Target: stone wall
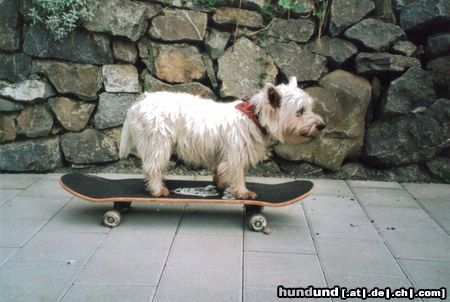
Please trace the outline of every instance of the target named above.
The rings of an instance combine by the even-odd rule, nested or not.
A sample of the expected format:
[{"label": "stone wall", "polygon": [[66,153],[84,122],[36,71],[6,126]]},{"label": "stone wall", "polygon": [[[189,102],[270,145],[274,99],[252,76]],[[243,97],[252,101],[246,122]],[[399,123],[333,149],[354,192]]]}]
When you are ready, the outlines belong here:
[{"label": "stone wall", "polygon": [[52,171],[56,169],[117,162],[120,131],[127,110],[141,92],[164,90],[186,92],[221,101],[248,96],[258,91],[265,81],[281,83],[291,76],[296,76],[301,86],[317,99],[315,111],[324,116],[328,126],[322,137],[302,145],[280,144],[273,147],[272,158],[249,172],[257,175],[314,176],[432,181],[450,181],[450,12],[450,2],[445,0],[332,0],[322,36],[318,41],[318,20],[313,16],[314,0],[303,0],[305,14],[281,14],[270,21],[264,18],[263,0],[243,0],[239,9],[239,1],[221,0],[216,8],[195,5],[189,1],[169,0],[165,2],[120,0],[95,0],[94,18],[82,21],[79,29],[57,43],[42,26],[29,27],[25,13],[30,6],[30,0],[4,0],[0,5],[0,171]]}]

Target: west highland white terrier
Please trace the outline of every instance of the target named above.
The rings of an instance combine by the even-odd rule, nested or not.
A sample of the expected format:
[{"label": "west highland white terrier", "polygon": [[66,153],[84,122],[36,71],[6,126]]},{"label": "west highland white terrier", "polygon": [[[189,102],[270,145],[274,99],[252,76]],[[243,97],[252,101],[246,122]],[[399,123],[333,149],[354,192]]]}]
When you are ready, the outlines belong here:
[{"label": "west highland white terrier", "polygon": [[266,158],[266,149],[271,140],[282,142],[305,142],[318,135],[325,127],[323,119],[312,111],[313,99],[304,91],[297,86],[297,81],[294,76],[288,83],[275,86],[268,83],[261,91],[247,100],[239,100],[228,103],[221,103],[184,93],[156,92],[143,94],[143,99],[134,104],[129,110],[122,130],[119,157],[126,158],[134,146],[142,161],[147,190],[154,196],[166,196],[170,194],[164,183],[163,174],[172,154],[176,153],[178,157],[188,163],[207,167],[213,171],[213,181],[219,189],[229,188],[237,199],[254,199],[257,195],[246,188],[244,174],[247,167],[256,165],[260,161]]}]

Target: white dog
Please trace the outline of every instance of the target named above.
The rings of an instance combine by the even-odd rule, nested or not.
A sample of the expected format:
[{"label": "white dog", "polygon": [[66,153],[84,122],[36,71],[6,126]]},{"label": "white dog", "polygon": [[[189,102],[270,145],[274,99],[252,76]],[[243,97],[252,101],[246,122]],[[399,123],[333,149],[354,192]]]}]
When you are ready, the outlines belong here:
[{"label": "white dog", "polygon": [[154,196],[166,196],[170,193],[164,184],[163,174],[173,152],[186,162],[210,168],[214,173],[213,181],[221,189],[230,188],[236,198],[243,199],[255,198],[256,194],[246,189],[244,171],[250,165],[255,165],[266,157],[266,148],[271,139],[279,141],[302,142],[316,136],[325,126],[322,118],[312,112],[313,99],[304,91],[297,87],[296,77],[290,79],[289,85],[282,84],[275,87],[271,84],[266,84],[263,90],[246,101],[239,100],[229,103],[221,103],[187,94],[166,92],[144,93],[142,100],[134,104],[128,112],[122,129],[120,148],[120,157],[125,158],[134,146],[143,163],[143,170],[147,185],[147,190]]}]

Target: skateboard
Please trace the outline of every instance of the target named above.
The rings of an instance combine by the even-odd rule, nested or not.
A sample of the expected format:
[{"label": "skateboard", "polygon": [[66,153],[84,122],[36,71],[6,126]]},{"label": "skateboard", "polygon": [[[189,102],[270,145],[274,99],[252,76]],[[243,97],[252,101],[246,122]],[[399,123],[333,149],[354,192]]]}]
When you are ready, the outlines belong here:
[{"label": "skateboard", "polygon": [[75,173],[69,173],[61,177],[60,185],[72,195],[91,202],[113,202],[113,209],[105,213],[102,220],[104,225],[111,228],[118,226],[122,220],[122,213],[131,207],[132,202],[155,202],[188,203],[231,204],[245,205],[246,214],[250,217],[249,222],[250,229],[256,231],[270,232],[266,218],[262,211],[263,207],[282,207],[298,202],[310,194],[314,187],[312,181],[300,180],[277,184],[246,183],[247,188],[257,194],[257,199],[235,199],[229,190],[221,190],[215,187],[212,182],[204,181],[180,180],[166,180],[165,183],[170,192],[168,197],[153,197],[145,189],[145,183],[143,178],[129,179],[109,179],[87,174]]}]

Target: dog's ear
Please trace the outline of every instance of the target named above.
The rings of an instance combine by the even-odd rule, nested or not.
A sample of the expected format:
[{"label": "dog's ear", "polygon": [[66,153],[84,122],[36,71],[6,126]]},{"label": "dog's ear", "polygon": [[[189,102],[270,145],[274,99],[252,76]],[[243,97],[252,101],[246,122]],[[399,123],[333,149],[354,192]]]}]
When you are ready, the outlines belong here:
[{"label": "dog's ear", "polygon": [[265,86],[266,95],[269,102],[273,108],[279,108],[281,104],[281,95],[277,89],[276,87],[269,83],[268,82]]},{"label": "dog's ear", "polygon": [[290,78],[288,86],[292,88],[298,88],[297,78],[294,76]]}]

